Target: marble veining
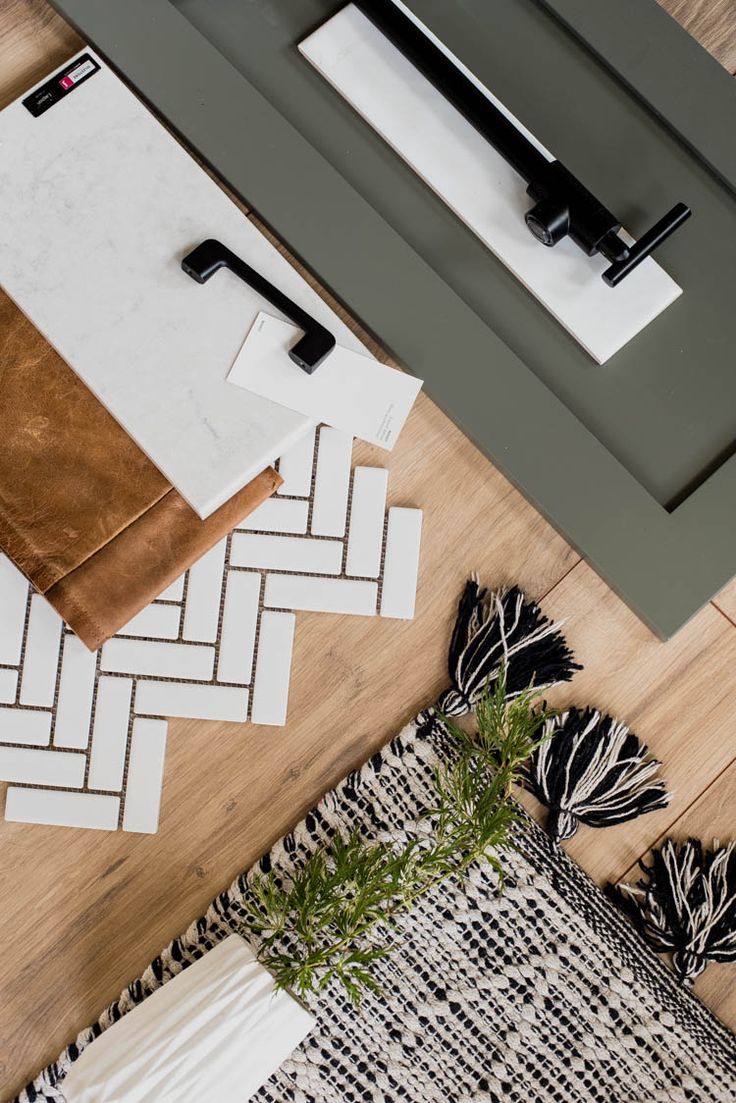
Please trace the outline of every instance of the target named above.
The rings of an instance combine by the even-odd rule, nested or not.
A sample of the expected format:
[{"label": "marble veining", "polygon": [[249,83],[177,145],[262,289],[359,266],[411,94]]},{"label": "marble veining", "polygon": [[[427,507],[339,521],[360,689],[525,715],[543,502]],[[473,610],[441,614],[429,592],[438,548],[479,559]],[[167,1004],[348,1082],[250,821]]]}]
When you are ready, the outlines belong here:
[{"label": "marble veining", "polygon": [[[199,514],[204,518],[314,426],[306,417],[228,383],[225,378],[264,300],[225,270],[201,287],[180,271],[180,259],[205,237],[219,238],[333,331],[340,344],[367,353],[357,338],[99,57],[101,70],[36,119],[17,100],[0,113],[0,284]],[[247,127],[238,140],[247,141]]]}]

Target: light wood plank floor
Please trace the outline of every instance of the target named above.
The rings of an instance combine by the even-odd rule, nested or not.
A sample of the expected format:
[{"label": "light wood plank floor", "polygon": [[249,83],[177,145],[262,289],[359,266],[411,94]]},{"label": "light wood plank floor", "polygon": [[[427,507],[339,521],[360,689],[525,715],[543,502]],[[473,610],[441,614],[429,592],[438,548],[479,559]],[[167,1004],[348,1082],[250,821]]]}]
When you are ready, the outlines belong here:
[{"label": "light wood plank floor", "polygon": [[[597,881],[634,875],[636,860],[663,835],[732,836],[736,793],[736,722],[732,713],[736,680],[736,584],[729,587],[670,643],[660,644],[474,446],[423,395],[389,463],[394,500],[423,507],[426,516],[417,619],[408,624],[302,615],[298,622],[289,722],[285,730],[177,720],[171,723],[160,833],[153,837],[89,833],[0,822],[0,1098],[12,1093],[49,1060],[225,886],[286,830],[331,785],[366,758],[445,685],[445,651],[457,596],[467,573],[475,568],[494,587],[516,580],[555,617],[567,617],[567,634],[585,670],[556,696],[557,702],[593,703],[624,718],[663,760],[676,797],[668,810],[602,833],[584,828],[568,846],[574,857]],[[42,0],[4,0],[0,6],[0,108],[77,48],[79,39]],[[732,71],[736,68],[736,0],[664,0],[666,6]],[[710,967],[695,989],[723,1020],[736,1027],[736,988],[727,967]],[[361,444],[359,459],[383,465],[387,456]]]}]

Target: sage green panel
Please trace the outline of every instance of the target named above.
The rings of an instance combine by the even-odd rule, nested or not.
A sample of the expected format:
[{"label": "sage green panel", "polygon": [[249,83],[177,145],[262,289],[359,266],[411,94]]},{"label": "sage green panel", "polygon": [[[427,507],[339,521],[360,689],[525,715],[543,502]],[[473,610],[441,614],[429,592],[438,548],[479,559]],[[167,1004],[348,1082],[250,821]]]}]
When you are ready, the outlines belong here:
[{"label": "sage green panel", "polygon": [[[675,630],[736,571],[736,459],[733,455],[735,394],[728,352],[734,337],[733,199],[696,155],[540,5],[530,0],[411,0],[411,7],[638,233],[677,199],[692,203],[696,215],[660,253],[663,264],[685,287],[685,296],[607,365],[598,368],[486,250],[320,79],[298,55],[295,44],[337,6],[320,0],[179,0],[177,7],[163,0],[56,0],[60,8],[371,330],[426,382],[427,389],[642,616],[663,636]],[[689,86],[705,112],[723,107],[706,81],[700,89],[698,65],[689,64]],[[679,60],[678,36],[672,40],[673,65]]]},{"label": "sage green panel", "polygon": [[[714,179],[678,140],[663,129],[550,15],[530,0],[493,0],[493,4],[465,4],[459,21],[455,6],[442,0],[414,4],[440,34],[523,122],[638,234],[680,199],[691,205],[697,216],[658,253],[661,263],[684,288],[684,296],[605,366],[600,368],[402,162],[306,63],[294,46],[303,33],[334,10],[334,3],[312,0],[275,4],[270,0],[174,0],[175,5],[326,158],[537,374],[663,507],[676,505],[732,452],[736,438],[736,311],[732,310],[736,280],[736,204],[730,191]],[[493,399],[479,370],[479,399]]]}]

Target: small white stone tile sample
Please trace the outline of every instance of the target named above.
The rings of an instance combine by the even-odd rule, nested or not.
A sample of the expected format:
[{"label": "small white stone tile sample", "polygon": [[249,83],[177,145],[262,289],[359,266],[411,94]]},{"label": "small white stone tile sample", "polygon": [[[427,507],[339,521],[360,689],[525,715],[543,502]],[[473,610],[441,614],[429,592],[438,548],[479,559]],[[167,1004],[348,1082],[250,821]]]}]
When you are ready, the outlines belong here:
[{"label": "small white stone tile sample", "polygon": [[103,645],[101,660],[102,671],[173,678],[211,680],[214,668],[215,648],[208,646],[192,644],[137,640],[114,637]]},{"label": "small white stone tile sample", "polygon": [[167,587],[159,596],[156,600],[161,601],[181,601],[183,596],[185,575],[182,575]]},{"label": "small white stone tile sample", "polygon": [[134,712],[148,716],[222,720],[243,723],[247,718],[249,691],[245,688],[145,680],[137,683]]},{"label": "small white stone tile sample", "polygon": [[312,428],[293,445],[279,460],[279,473],[284,481],[277,493],[283,495],[308,498],[311,492],[316,429]]},{"label": "small white stone tile sample", "polygon": [[88,793],[75,793],[59,790],[10,787],[7,792],[5,811],[6,820],[19,822],[113,831],[118,825],[120,800],[117,796]]},{"label": "small white stone tile sample", "polygon": [[315,540],[309,537],[277,536],[236,532],[232,536],[231,565],[254,569],[294,571],[323,574],[340,574],[343,552],[343,542],[335,540]]},{"label": "small white stone tile sample", "polygon": [[122,829],[129,832],[148,833],[156,832],[158,825],[167,729],[166,720],[138,718],[133,723]]},{"label": "small white stone tile sample", "polygon": [[67,633],[64,638],[60,684],[54,729],[53,740],[55,747],[87,748],[96,674],[97,654],[89,651],[76,636]]},{"label": "small white stone tile sample", "polygon": [[[601,255],[589,258],[568,238],[552,249],[542,248],[526,228],[522,214],[529,206],[525,183],[514,168],[355,4],[347,4],[299,45],[299,50],[379,135],[499,259],[509,270],[597,361],[602,364],[679,296],[681,290],[651,256],[611,293],[600,277],[609,262]],[[554,157],[471,72],[464,70],[472,81],[550,162]],[[434,39],[439,48],[464,69],[443,44]],[[494,5],[488,1],[485,8],[492,13]]]},{"label": "small white stone tile sample", "polygon": [[59,649],[63,622],[61,618],[45,598],[38,594],[34,594],[31,603],[21,684],[20,703],[26,705],[52,707],[54,702],[57,670],[59,662]]},{"label": "small white stone tile sample", "polygon": [[331,427],[324,426],[320,429],[311,526],[312,535],[344,537],[351,469],[352,437]]},{"label": "small white stone tile sample", "polygon": [[190,568],[185,609],[183,636],[186,640],[209,642],[216,642],[227,542],[226,537],[213,547]]},{"label": "small white stone tile sample", "polygon": [[4,554],[0,553],[0,664],[15,665],[20,663],[28,595],[28,582]]},{"label": "small white stone tile sample", "polygon": [[88,779],[88,786],[92,789],[119,792],[123,785],[133,684],[131,678],[101,677],[98,684],[95,707]]},{"label": "small white stone tile sample", "polygon": [[307,532],[309,501],[286,498],[271,497],[264,502],[237,526],[239,530],[252,531],[303,534]]},{"label": "small white stone tile sample", "polygon": [[125,626],[119,630],[119,635],[128,636],[138,636],[168,639],[178,639],[181,615],[180,608],[176,605],[167,605],[154,602],[143,609]]},{"label": "small white stone tile sample", "polygon": [[267,576],[264,603],[266,607],[282,609],[350,614],[371,616],[376,614],[377,583],[359,580],[314,578],[285,574]]},{"label": "small white stone tile sample", "polygon": [[380,616],[401,619],[412,619],[414,615],[422,522],[422,510],[393,507],[389,510]]},{"label": "small white stone tile sample", "polygon": [[384,524],[388,479],[388,472],[384,469],[364,467],[356,467],[354,474],[347,550],[346,575],[368,578],[377,578],[380,572],[384,530]]},{"label": "small white stone tile sample", "polygon": [[250,683],[253,663],[262,575],[258,572],[231,571],[228,576],[223,614],[217,671],[218,681],[245,685]]},{"label": "small white stone tile sample", "polygon": [[253,723],[280,726],[286,723],[291,663],[295,625],[295,618],[292,613],[263,611],[257,655],[251,719]]},{"label": "small white stone tile sample", "polygon": [[0,708],[0,742],[26,744],[36,746],[46,746],[50,743],[51,733],[51,713],[46,711],[12,708]]},{"label": "small white stone tile sample", "polygon": [[[0,702],[7,703],[13,703],[16,699],[18,679],[18,671],[14,669],[4,668],[0,668]],[[0,739],[2,739],[2,734],[0,731]]]},{"label": "small white stone tile sample", "polygon": [[28,747],[0,746],[0,780],[41,785],[52,785],[79,789],[84,783],[86,764],[86,756],[80,753],[33,749]]}]

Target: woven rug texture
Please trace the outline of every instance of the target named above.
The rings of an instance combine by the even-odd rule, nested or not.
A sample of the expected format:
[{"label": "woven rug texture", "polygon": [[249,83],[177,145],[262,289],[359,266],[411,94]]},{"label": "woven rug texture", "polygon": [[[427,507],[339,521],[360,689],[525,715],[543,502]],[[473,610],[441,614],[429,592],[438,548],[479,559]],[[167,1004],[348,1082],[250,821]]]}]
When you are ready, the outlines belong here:
[{"label": "woven rug texture", "polygon": [[[524,821],[517,851],[505,854],[506,883],[500,896],[494,874],[478,865],[463,884],[453,879],[426,896],[406,920],[400,948],[373,969],[383,995],[368,994],[357,1011],[337,985],[310,1002],[319,1026],[256,1097],[262,1103],[658,1103],[732,1103],[736,1097],[736,1039],[673,975],[587,877],[532,821]],[[260,865],[286,872],[336,832],[358,828],[365,838],[401,837],[433,801],[434,771],[443,753],[441,732],[409,725],[385,748],[323,799],[290,835],[278,842]],[[242,913],[242,893],[248,891],[248,872],[215,900],[208,911],[165,951],[79,1039],[18,1098],[24,1103],[38,1099],[63,1101],[63,1073],[86,1044],[147,995],[230,933]],[[242,1103],[236,1082],[228,1099]]]}]

